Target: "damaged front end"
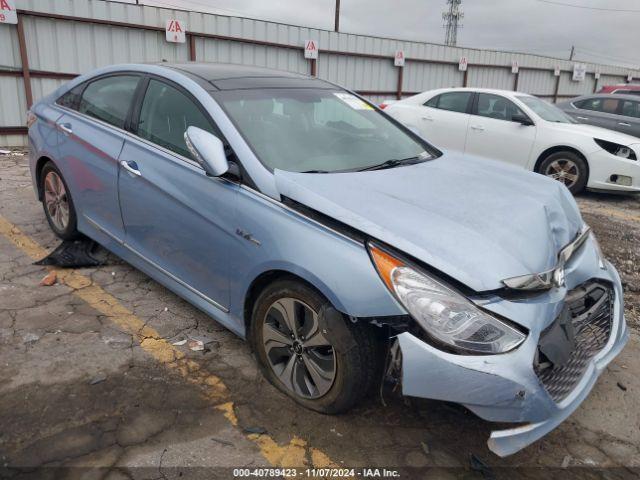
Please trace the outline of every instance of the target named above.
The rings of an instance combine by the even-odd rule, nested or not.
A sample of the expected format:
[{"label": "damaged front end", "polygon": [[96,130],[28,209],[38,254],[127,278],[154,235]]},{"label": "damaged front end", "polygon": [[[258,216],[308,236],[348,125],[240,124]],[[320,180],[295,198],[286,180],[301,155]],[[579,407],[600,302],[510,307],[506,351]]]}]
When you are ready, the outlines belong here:
[{"label": "damaged front end", "polygon": [[425,328],[409,328],[396,335],[391,345],[391,371],[398,375],[405,395],[460,403],[485,420],[504,423],[518,423],[516,428],[492,432],[488,445],[499,457],[513,454],[550,432],[567,418],[587,396],[606,365],[618,355],[628,340],[628,333],[623,314],[623,295],[619,278],[613,267],[602,262],[594,237],[581,236],[581,248],[563,263],[564,277],[562,283],[546,290],[516,294],[504,292],[470,298],[478,308],[500,319],[509,319],[525,334],[522,342],[502,353],[465,351],[443,343]]}]

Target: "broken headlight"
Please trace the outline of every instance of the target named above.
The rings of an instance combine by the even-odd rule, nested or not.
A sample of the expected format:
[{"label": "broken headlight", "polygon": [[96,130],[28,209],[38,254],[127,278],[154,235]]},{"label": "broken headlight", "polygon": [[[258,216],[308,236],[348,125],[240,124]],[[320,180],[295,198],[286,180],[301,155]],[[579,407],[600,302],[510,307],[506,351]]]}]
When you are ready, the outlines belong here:
[{"label": "broken headlight", "polygon": [[603,149],[609,153],[616,156],[627,159],[632,160],[637,160],[635,152],[629,147],[612,142],[607,141],[600,139],[594,138],[595,142]]},{"label": "broken headlight", "polygon": [[428,335],[445,344],[456,349],[474,353],[495,354],[508,352],[522,343],[526,337],[523,333],[502,321],[481,310],[469,300],[441,282],[406,263],[387,252],[371,244],[369,248],[371,256],[379,274],[389,289]]}]

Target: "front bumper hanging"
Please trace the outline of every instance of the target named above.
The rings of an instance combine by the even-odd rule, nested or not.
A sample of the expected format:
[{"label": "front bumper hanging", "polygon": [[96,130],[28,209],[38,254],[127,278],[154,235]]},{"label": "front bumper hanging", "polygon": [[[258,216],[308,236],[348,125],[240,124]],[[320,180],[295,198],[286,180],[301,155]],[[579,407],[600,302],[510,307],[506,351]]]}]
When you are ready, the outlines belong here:
[{"label": "front bumper hanging", "polygon": [[[611,266],[610,281],[589,281],[574,288],[566,295],[564,315],[569,317],[569,325],[561,325],[565,332],[569,326],[569,342],[554,342],[554,329],[561,320],[561,315],[543,331],[529,335],[525,343],[515,350],[501,355],[479,356],[457,355],[439,350],[408,332],[397,336],[402,357],[402,385],[404,395],[450,401],[462,404],[482,418],[497,422],[527,423],[514,428],[492,432],[488,444],[490,449],[499,456],[510,455],[529,445],[554,429],[575,411],[589,394],[601,372],[620,352],[628,341],[629,335],[623,315],[622,289],[616,273]],[[569,346],[571,351],[563,352]]]}]

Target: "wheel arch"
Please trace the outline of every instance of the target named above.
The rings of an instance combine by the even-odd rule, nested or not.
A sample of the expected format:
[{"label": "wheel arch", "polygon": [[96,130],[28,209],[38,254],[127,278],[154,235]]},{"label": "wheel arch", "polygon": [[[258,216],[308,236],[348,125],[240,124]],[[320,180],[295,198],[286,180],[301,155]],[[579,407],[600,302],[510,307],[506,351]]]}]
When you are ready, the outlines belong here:
[{"label": "wheel arch", "polygon": [[335,296],[328,292],[326,286],[320,287],[316,286],[314,282],[309,279],[285,269],[271,269],[260,273],[251,283],[247,289],[244,299],[242,313],[245,329],[245,337],[249,337],[251,322],[251,315],[257,299],[263,290],[270,284],[276,281],[287,279],[298,281],[304,284],[318,293],[328,300],[336,309],[340,310],[339,306],[335,304]]},{"label": "wheel arch", "polygon": [[577,155],[584,160],[587,170],[587,183],[589,178],[590,172],[590,168],[589,163],[585,155],[579,150],[577,148],[566,145],[559,145],[548,148],[541,153],[536,160],[533,171],[540,174],[539,168],[544,159],[550,155],[558,152],[567,151],[573,153]]},{"label": "wheel arch", "polygon": [[55,166],[55,162],[49,157],[45,155],[39,157],[35,165],[35,175],[37,196],[38,200],[42,201],[43,192],[42,191],[41,178],[41,174],[45,164],[48,162],[52,162]]}]

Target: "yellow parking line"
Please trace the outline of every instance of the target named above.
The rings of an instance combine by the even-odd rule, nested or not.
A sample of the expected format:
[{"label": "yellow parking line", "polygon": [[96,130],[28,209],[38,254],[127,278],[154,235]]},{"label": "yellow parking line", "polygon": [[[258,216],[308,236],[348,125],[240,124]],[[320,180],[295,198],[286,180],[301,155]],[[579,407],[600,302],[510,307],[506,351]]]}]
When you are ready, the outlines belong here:
[{"label": "yellow parking line", "polygon": [[[206,396],[234,427],[239,427],[233,403],[229,398],[229,391],[220,378],[201,369],[198,363],[185,357],[183,353],[161,337],[156,330],[148,326],[117,300],[89,278],[73,270],[48,268],[56,271],[57,277],[61,282],[73,289],[72,293],[83,300],[122,329],[138,338],[141,348],[157,361],[180,375],[187,381],[202,388]],[[280,445],[269,434],[250,434],[245,436],[257,445],[265,459],[273,466],[285,468],[304,467],[339,467],[326,454],[315,448],[308,447],[306,441],[294,436],[288,444]],[[31,258],[37,260],[47,255],[47,251],[6,219],[0,216],[0,233]]]}]

